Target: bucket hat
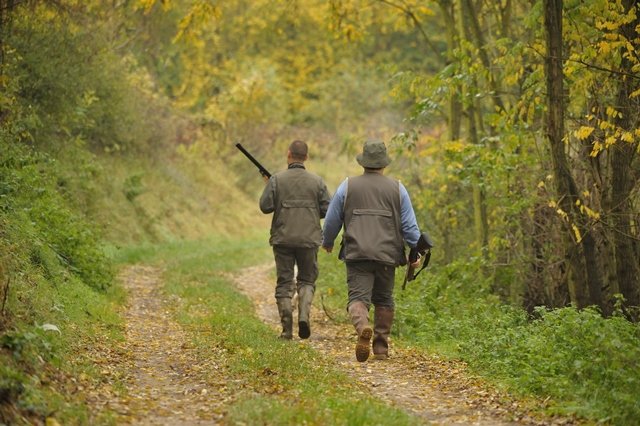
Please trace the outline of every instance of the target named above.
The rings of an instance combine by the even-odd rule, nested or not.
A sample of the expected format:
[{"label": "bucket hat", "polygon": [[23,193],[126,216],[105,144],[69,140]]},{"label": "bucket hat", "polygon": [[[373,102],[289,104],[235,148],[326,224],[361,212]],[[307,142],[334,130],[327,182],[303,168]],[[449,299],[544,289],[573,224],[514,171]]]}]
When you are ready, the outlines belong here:
[{"label": "bucket hat", "polygon": [[356,160],[362,167],[376,169],[383,168],[387,166],[391,161],[388,155],[384,142],[375,140],[369,140],[364,143],[362,153],[357,155]]}]

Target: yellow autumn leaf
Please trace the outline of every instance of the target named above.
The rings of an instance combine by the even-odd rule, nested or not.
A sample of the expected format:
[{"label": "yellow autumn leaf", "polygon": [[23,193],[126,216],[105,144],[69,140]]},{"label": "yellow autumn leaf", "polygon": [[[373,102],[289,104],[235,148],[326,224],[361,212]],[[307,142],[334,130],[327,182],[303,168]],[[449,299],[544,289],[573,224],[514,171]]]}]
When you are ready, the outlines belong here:
[{"label": "yellow autumn leaf", "polygon": [[621,136],[621,140],[625,141],[626,142],[633,143],[635,139],[633,134],[630,132],[623,132],[623,133]]},{"label": "yellow autumn leaf", "polygon": [[426,16],[431,16],[435,15],[434,11],[432,9],[425,6],[421,6],[416,10],[421,14],[422,14]]},{"label": "yellow autumn leaf", "polygon": [[558,208],[556,211],[556,212],[561,218],[566,220],[568,217],[567,213],[562,210],[563,209]]},{"label": "yellow autumn leaf", "polygon": [[601,30],[606,30],[613,31],[619,28],[621,24],[619,22],[607,21],[601,21],[596,23],[596,28],[600,29]]},{"label": "yellow autumn leaf", "polygon": [[574,224],[572,224],[572,228],[574,232],[574,234],[578,243],[581,242],[582,238],[580,231],[576,225]]},{"label": "yellow autumn leaf", "polygon": [[606,55],[606,54],[610,53],[611,49],[611,44],[607,42],[603,41],[601,41],[598,45],[598,51],[602,54]]},{"label": "yellow autumn leaf", "polygon": [[616,139],[615,136],[608,136],[605,141],[605,145],[607,148],[616,143]]},{"label": "yellow autumn leaf", "polygon": [[599,141],[595,141],[593,145],[592,151],[591,151],[590,155],[591,157],[595,157],[603,150],[603,146]]},{"label": "yellow autumn leaf", "polygon": [[459,141],[453,141],[449,142],[446,146],[447,151],[457,152],[461,152],[464,150],[465,146],[462,142],[458,140]]},{"label": "yellow autumn leaf", "polygon": [[584,214],[585,214],[590,218],[595,220],[599,220],[601,215],[597,212],[591,209],[585,205],[580,206],[580,211]]},{"label": "yellow autumn leaf", "polygon": [[606,112],[607,116],[614,118],[618,116],[621,116],[620,112],[619,112],[612,107],[610,106],[606,108]]},{"label": "yellow autumn leaf", "polygon": [[579,129],[574,132],[574,134],[577,138],[581,140],[585,140],[587,138],[592,134],[595,129],[594,127],[586,126],[581,126]]}]

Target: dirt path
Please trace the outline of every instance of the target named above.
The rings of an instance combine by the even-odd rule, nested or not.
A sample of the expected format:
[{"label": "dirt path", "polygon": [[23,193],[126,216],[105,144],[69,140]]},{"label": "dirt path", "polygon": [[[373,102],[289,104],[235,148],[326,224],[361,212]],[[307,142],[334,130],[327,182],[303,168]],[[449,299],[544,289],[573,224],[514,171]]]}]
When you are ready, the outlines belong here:
[{"label": "dirt path", "polygon": [[[211,370],[222,371],[223,358],[221,354],[215,357],[203,357],[198,355],[185,331],[173,320],[168,305],[177,302],[166,297],[160,292],[161,282],[161,271],[153,267],[131,266],[123,271],[121,279],[129,294],[128,306],[125,313],[126,329],[125,355],[118,362],[125,371],[126,397],[105,402],[109,407],[120,414],[119,424],[156,425],[216,425],[222,423],[223,413],[222,408],[225,401],[225,378],[219,374],[211,374]],[[218,377],[218,383],[211,382],[210,377]]]},{"label": "dirt path", "polygon": [[[505,403],[503,397],[479,385],[465,374],[463,365],[426,356],[397,346],[391,343],[390,358],[385,361],[368,360],[365,364],[357,362],[354,355],[355,333],[350,325],[335,324],[321,309],[313,307],[311,314],[312,337],[305,341],[315,349],[327,356],[334,358],[337,366],[367,387],[373,395],[420,417],[432,424],[447,425],[531,425],[568,424],[565,419],[538,421],[522,413],[516,402]],[[279,319],[273,295],[274,285],[270,276],[272,265],[267,264],[250,268],[233,277],[236,286],[252,300],[261,319],[280,331]],[[294,337],[298,330],[294,326]],[[298,321],[294,315],[294,325]]]},{"label": "dirt path", "polygon": [[[173,318],[173,306],[180,304],[180,299],[161,293],[161,269],[143,266],[131,266],[122,271],[121,279],[129,294],[125,317],[125,340],[116,348],[106,344],[93,355],[94,363],[103,367],[104,383],[96,388],[86,389],[89,401],[99,413],[105,409],[118,414],[118,424],[155,425],[216,425],[224,423],[225,408],[234,397],[227,388],[229,378],[225,373],[226,357],[224,353],[198,353],[196,346],[189,343],[197,336],[184,330]],[[552,425],[569,424],[565,419],[538,421],[531,418],[514,402],[506,404],[504,397],[483,387],[464,373],[464,365],[426,356],[392,343],[390,360],[358,363],[352,353],[356,335],[350,325],[334,323],[322,310],[312,307],[312,337],[304,342],[334,361],[338,368],[364,385],[373,396],[414,414],[429,424],[444,425]],[[279,320],[273,296],[272,265],[266,264],[244,270],[229,277],[239,289],[253,301],[259,318],[274,328],[274,339],[279,332]],[[125,392],[114,391],[112,384],[117,381],[126,386]]]}]

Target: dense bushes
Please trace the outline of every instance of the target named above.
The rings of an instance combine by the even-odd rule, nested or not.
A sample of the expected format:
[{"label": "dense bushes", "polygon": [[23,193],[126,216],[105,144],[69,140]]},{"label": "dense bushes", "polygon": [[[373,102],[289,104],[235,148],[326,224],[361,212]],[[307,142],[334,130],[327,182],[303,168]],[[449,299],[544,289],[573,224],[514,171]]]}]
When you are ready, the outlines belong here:
[{"label": "dense bushes", "polygon": [[51,173],[53,160],[45,154],[33,152],[27,147],[0,140],[0,214],[5,225],[1,243],[8,246],[23,242],[29,244],[21,244],[29,253],[12,252],[13,257],[18,258],[24,256],[40,267],[47,276],[56,275],[61,267],[80,277],[85,284],[97,289],[105,289],[110,285],[112,278],[111,264],[100,248],[100,240],[97,228],[68,208],[63,197],[56,191],[57,177]]},{"label": "dense bushes", "polygon": [[538,307],[533,318],[529,318],[523,309],[504,305],[491,295],[470,262],[439,267],[412,284],[407,292],[398,294],[399,318],[398,328],[403,338],[417,343],[431,350],[445,351],[466,361],[472,369],[521,394],[550,398],[549,406],[551,411],[619,424],[632,424],[640,415],[640,402],[636,396],[640,385],[640,371],[637,367],[640,356],[640,327],[619,316],[604,318],[597,310],[589,308],[579,311],[571,307],[548,311]]}]

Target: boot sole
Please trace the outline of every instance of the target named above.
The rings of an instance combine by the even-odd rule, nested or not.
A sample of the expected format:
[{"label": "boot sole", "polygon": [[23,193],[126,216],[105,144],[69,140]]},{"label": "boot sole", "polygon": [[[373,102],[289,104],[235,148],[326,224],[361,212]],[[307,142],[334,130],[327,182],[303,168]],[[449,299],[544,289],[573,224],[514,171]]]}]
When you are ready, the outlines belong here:
[{"label": "boot sole", "polygon": [[310,330],[309,323],[307,322],[302,321],[298,323],[299,328],[299,332],[298,334],[301,339],[305,339],[309,338],[311,333]]},{"label": "boot sole", "polygon": [[365,327],[359,337],[356,346],[355,352],[357,361],[362,362],[366,361],[370,354],[370,342],[373,332],[370,327]]}]

